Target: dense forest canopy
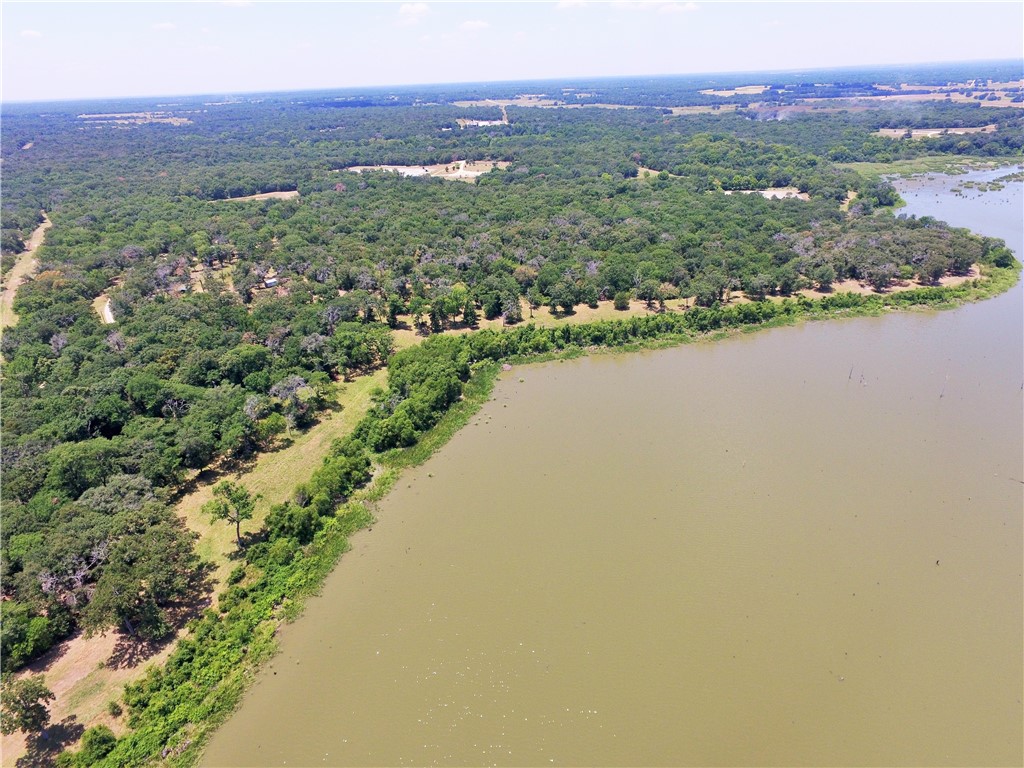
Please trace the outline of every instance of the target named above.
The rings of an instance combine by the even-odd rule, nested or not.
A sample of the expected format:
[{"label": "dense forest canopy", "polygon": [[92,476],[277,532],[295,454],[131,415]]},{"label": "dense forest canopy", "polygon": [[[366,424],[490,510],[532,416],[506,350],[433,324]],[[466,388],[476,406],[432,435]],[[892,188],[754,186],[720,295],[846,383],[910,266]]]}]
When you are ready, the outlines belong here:
[{"label": "dense forest canopy", "polygon": [[[392,362],[389,386],[359,429],[267,524],[271,535],[306,544],[338,502],[369,477],[370,454],[410,444],[460,397],[472,363],[574,344],[582,346],[718,326],[728,295],[741,291],[755,303],[733,315],[751,323],[785,311],[768,299],[854,277],[882,290],[901,277],[929,284],[981,262],[1007,266],[1011,258],[1001,243],[928,219],[901,218],[891,210],[897,198],[887,183],[863,178],[844,162],[913,159],[929,154],[1020,161],[1024,139],[1019,62],[890,70],[456,85],[213,98],[4,105],[3,265],[9,269],[45,212],[52,221],[34,276],[16,294],[19,322],[3,334],[3,666],[17,670],[78,626],[94,632],[118,625],[133,635],[158,638],[169,631],[164,609],[189,590],[196,567],[192,536],[177,523],[168,503],[184,481],[206,467],[250,456],[316,421],[337,382]],[[524,326],[503,335],[489,330],[458,340],[444,330],[477,326],[480,317],[520,325],[524,308],[546,306],[561,317],[584,305],[641,299],[654,309],[683,296],[697,306],[684,316],[558,332]],[[492,166],[473,183],[380,171],[356,174],[347,167],[373,165],[458,167],[465,160]],[[965,99],[850,105],[844,99],[883,95],[905,83],[950,88]],[[406,324],[433,340],[395,357],[391,330]],[[806,98],[840,99],[831,109],[778,114]],[[942,130],[926,139],[883,136],[882,128]],[[793,186],[808,199],[732,193]],[[541,94],[570,108],[527,105],[521,94]],[[759,84],[764,91],[722,95],[701,91]],[[284,190],[298,194],[287,199],[228,199]],[[115,323],[105,323],[93,305],[107,298]],[[984,106],[989,94],[1011,102],[999,108]]]}]

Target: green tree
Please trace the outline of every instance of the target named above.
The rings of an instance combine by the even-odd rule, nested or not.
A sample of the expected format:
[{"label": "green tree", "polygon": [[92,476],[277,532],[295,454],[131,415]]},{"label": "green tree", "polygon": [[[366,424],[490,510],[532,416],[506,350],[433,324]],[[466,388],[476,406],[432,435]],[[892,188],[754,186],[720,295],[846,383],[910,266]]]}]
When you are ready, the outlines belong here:
[{"label": "green tree", "polygon": [[152,640],[165,636],[170,629],[162,607],[187,593],[191,579],[196,573],[197,560],[193,548],[195,534],[182,528],[179,523],[166,509],[151,506],[124,522],[125,533],[111,548],[108,559],[98,580],[91,600],[82,613],[82,623],[88,633],[102,631],[111,626],[123,625],[130,635]]},{"label": "green tree", "polygon": [[203,513],[209,515],[212,520],[226,520],[236,525],[236,537],[239,547],[243,546],[240,531],[241,522],[252,518],[256,502],[261,496],[252,496],[249,490],[241,485],[226,480],[217,484],[213,490],[214,498],[202,506]]},{"label": "green tree", "polygon": [[82,738],[81,749],[75,756],[75,764],[84,767],[96,765],[116,746],[117,738],[107,725],[98,725],[86,730]]},{"label": "green tree", "polygon": [[0,605],[0,662],[5,671],[13,671],[24,665],[27,661],[39,655],[53,644],[57,634],[55,623],[49,616],[41,615],[28,604],[5,599]]},{"label": "green tree", "polygon": [[45,686],[45,678],[41,675],[17,679],[7,678],[2,687],[3,694],[0,703],[0,732],[7,735],[20,731],[26,734],[31,734],[45,729],[49,722],[50,718],[47,702],[55,699],[53,692]]},{"label": "green tree", "polygon": [[819,290],[824,291],[830,290],[832,284],[836,278],[836,273],[834,267],[830,264],[823,264],[814,268],[810,276],[813,281],[818,285]]},{"label": "green tree", "polygon": [[767,294],[774,289],[775,285],[771,276],[763,273],[759,273],[748,279],[745,289],[746,296],[754,301],[759,301],[764,300]]},{"label": "green tree", "polygon": [[642,282],[637,291],[637,297],[645,302],[647,308],[651,309],[655,301],[661,298],[660,290],[658,284],[652,280],[646,280]]},{"label": "green tree", "polygon": [[918,274],[921,282],[931,285],[937,284],[949,268],[950,260],[941,254],[931,253],[927,255],[918,268]]}]

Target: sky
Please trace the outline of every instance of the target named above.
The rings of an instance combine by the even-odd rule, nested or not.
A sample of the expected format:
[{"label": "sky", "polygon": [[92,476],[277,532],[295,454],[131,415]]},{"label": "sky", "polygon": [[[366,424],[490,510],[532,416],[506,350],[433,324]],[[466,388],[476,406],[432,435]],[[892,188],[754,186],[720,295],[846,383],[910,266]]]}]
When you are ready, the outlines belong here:
[{"label": "sky", "polygon": [[255,0],[212,2],[47,2],[43,0],[3,0],[0,4],[0,99],[14,101],[195,94],[218,94],[387,85],[606,76],[775,71],[849,66],[1016,59],[1024,57],[1024,2],[709,2],[702,0],[499,2],[262,2]]}]

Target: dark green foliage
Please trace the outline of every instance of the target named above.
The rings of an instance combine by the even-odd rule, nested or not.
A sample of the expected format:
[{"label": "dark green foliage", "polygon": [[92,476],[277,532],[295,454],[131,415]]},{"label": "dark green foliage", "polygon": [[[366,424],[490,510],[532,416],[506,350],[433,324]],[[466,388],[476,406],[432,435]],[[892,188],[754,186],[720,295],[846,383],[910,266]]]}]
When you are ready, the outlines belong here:
[{"label": "dark green foliage", "polygon": [[7,735],[20,731],[30,736],[34,736],[48,725],[50,718],[47,702],[55,698],[54,694],[46,687],[44,677],[40,675],[15,679],[8,676],[4,676],[0,701],[0,732]]},{"label": "dark green foliage", "polygon": [[109,557],[96,583],[94,594],[82,614],[82,623],[89,632],[102,631],[112,626],[122,625],[129,634],[147,639],[157,639],[166,635],[170,628],[164,610],[173,600],[184,597],[197,571],[198,560],[193,551],[194,534],[184,528],[161,507],[152,506],[131,516],[123,534],[110,545]]},{"label": "dark green foliage", "polygon": [[0,603],[0,653],[4,672],[14,671],[49,648],[59,638],[66,634],[70,623],[67,619],[67,615],[56,612],[56,616],[52,617],[35,611],[30,605],[11,600]]},{"label": "dark green foliage", "polygon": [[284,538],[291,538],[302,544],[308,544],[321,525],[320,515],[316,506],[309,506],[303,507],[290,503],[272,506],[266,520],[266,526],[271,539]]}]

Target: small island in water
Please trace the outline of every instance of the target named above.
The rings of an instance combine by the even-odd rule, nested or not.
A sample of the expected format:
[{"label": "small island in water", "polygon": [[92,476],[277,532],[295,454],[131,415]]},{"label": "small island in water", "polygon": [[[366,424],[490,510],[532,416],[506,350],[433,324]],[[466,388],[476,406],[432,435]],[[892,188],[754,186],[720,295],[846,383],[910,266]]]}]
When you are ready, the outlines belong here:
[{"label": "small island in water", "polygon": [[[1020,61],[856,71],[405,86],[243,96],[3,105],[3,634],[5,757],[70,765],[196,764],[209,764],[552,763],[1021,762],[1020,653],[1020,381],[1020,192],[1024,118]],[[307,618],[291,626],[360,530],[360,558],[344,558]],[[741,749],[732,711],[758,738]],[[670,348],[655,355],[600,357],[597,352]],[[994,297],[963,314],[906,311],[951,308]],[[949,201],[989,200],[960,216]],[[744,330],[799,326],[747,339]]]}]

